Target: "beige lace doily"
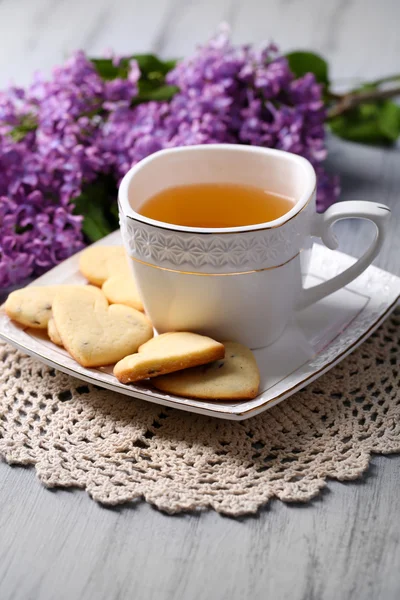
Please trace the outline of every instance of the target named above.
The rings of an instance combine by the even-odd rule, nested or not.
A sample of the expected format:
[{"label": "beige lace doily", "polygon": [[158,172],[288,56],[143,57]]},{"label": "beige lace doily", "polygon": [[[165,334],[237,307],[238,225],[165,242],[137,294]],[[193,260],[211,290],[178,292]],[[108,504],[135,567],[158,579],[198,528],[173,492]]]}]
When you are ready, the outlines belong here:
[{"label": "beige lace doily", "polygon": [[241,515],[254,512],[274,496],[284,501],[307,501],[317,495],[329,477],[344,481],[358,478],[367,469],[370,453],[392,453],[400,451],[400,320],[398,315],[392,317],[353,354],[331,371],[288,400],[261,415],[242,422],[229,422],[196,415],[129,398],[92,386],[49,368],[6,345],[0,345],[0,453],[8,463],[34,464],[40,480],[47,486],[74,486],[86,489],[94,500],[111,505],[142,498],[169,513],[210,507],[224,514]]}]

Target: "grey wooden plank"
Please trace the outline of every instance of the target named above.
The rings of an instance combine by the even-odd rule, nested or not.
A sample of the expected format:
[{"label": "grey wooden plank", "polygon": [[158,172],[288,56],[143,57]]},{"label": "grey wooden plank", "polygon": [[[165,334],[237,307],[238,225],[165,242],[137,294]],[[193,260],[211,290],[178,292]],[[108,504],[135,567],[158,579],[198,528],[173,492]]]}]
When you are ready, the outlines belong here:
[{"label": "grey wooden plank", "polygon": [[0,499],[1,530],[0,547],[0,587],[2,600],[59,600],[74,598],[104,600],[135,597],[168,600],[176,598],[205,599],[257,599],[273,598],[285,600],[331,600],[353,598],[365,600],[395,600],[400,594],[399,566],[400,562],[400,495],[392,492],[399,488],[398,459],[375,457],[366,477],[361,481],[343,484],[332,482],[320,498],[307,505],[287,505],[274,501],[258,516],[238,520],[222,517],[214,513],[168,517],[144,504],[112,509],[101,508],[80,491],[47,491],[35,481],[33,469],[10,468],[0,463],[0,476],[4,484]]},{"label": "grey wooden plank", "polygon": [[187,0],[154,0],[146,3],[136,0],[98,0],[94,3],[75,0],[3,0],[0,4],[0,29],[3,52],[0,56],[0,85],[6,85],[10,79],[22,84],[30,81],[34,70],[41,69],[48,72],[52,66],[61,62],[73,49],[82,48],[93,54],[99,54],[108,48],[114,48],[117,53],[143,52],[152,48],[167,56],[184,56],[193,51],[197,44],[204,43],[213,34],[222,20],[231,25],[233,41],[242,43],[275,41],[285,51],[296,48],[311,49],[320,52],[328,58],[333,79],[341,80],[360,76],[371,78],[398,71],[399,36],[395,23],[400,19],[400,4],[395,0],[387,0],[377,8],[376,0],[332,0],[328,3],[317,0],[245,0],[204,0],[198,3]]},{"label": "grey wooden plank", "polygon": [[[341,200],[364,200],[383,203],[389,206],[392,212],[391,223],[386,241],[379,255],[373,263],[379,267],[400,275],[400,164],[400,148],[386,149],[365,146],[331,138],[329,142],[329,158],[327,162],[328,168],[331,172],[340,173],[342,190]],[[347,220],[338,223],[335,227],[340,243],[341,250],[355,256],[360,256],[366,249],[374,236],[375,228],[371,223],[359,220]]]},{"label": "grey wooden plank", "polygon": [[[83,491],[48,491],[36,480],[33,470],[0,464],[0,600],[116,599],[135,598],[170,600],[175,598],[208,599],[347,600],[394,600],[400,597],[400,494],[399,457],[375,457],[362,481],[343,484],[331,481],[322,496],[304,507],[273,502],[256,517],[234,520],[211,513],[168,517],[142,503],[116,509],[98,507]],[[25,84],[37,67],[48,70],[74,48],[83,47],[94,54],[112,46],[119,52],[145,51],[153,47],[165,55],[183,56],[211,35],[222,18],[231,22],[234,40],[243,42],[275,39],[283,49],[298,47],[313,48],[328,55],[334,77],[376,76],[398,70],[399,35],[396,26],[400,12],[398,0],[388,0],[377,7],[375,0],[357,0],[322,2],[318,0],[246,0],[215,0],[198,3],[181,0],[156,0],[146,3],[134,0],[99,0],[95,3],[76,0],[1,0],[0,5],[0,30],[3,52],[0,58],[0,85],[5,85],[10,76]],[[343,199],[359,198],[389,203],[393,212],[393,223],[389,238],[375,264],[400,274],[400,200],[399,150],[374,149],[331,140],[329,168],[342,173]],[[373,232],[364,223],[344,222],[337,225],[342,249],[358,256]]]}]

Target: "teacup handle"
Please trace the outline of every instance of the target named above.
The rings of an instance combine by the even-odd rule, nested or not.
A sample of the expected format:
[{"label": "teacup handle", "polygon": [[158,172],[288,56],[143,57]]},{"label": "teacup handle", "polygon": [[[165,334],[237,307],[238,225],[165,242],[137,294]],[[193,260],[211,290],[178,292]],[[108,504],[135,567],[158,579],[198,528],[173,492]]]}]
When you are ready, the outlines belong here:
[{"label": "teacup handle", "polygon": [[347,201],[332,206],[324,213],[316,216],[311,234],[316,237],[320,237],[328,248],[334,250],[338,247],[338,241],[331,228],[334,223],[340,220],[350,218],[357,218],[366,219],[373,222],[376,227],[376,235],[374,241],[360,259],[340,274],[322,283],[303,290],[296,309],[301,310],[338,290],[348,284],[362,273],[371,263],[380,251],[390,219],[391,211],[387,206],[381,204],[362,201]]}]

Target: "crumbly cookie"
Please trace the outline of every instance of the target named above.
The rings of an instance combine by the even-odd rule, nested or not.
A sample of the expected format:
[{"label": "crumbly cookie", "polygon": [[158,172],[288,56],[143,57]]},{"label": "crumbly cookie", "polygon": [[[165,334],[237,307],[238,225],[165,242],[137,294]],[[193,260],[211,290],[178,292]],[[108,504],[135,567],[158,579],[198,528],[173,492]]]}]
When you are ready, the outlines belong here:
[{"label": "crumbly cookie", "polygon": [[[57,328],[55,321],[53,317],[51,317],[48,323],[47,333],[51,341],[55,344],[59,346],[63,347],[63,343]],[[95,286],[88,285],[86,286],[79,286],[79,288],[85,287],[84,288],[92,293],[101,295],[101,291]],[[61,292],[62,294],[62,289]]]},{"label": "crumbly cookie", "polygon": [[54,318],[51,317],[48,322],[48,329],[47,329],[50,340],[55,344],[62,347],[63,346],[63,342],[62,341],[55,323]]},{"label": "crumbly cookie", "polygon": [[53,317],[63,345],[75,360],[85,367],[91,367],[102,366],[115,363],[124,357],[137,351],[139,346],[154,336],[152,326],[147,317],[140,312],[130,307],[117,304],[110,305],[100,289],[94,294],[87,290],[87,286],[81,286],[74,289],[66,290],[56,295],[53,302]]},{"label": "crumbly cookie", "polygon": [[41,329],[47,329],[49,321],[52,315],[52,304],[55,297],[59,291],[63,292],[68,289],[79,289],[84,288],[92,293],[101,294],[101,290],[94,286],[72,285],[64,284],[66,285],[42,286],[30,286],[12,292],[8,297],[4,306],[6,312],[9,317],[15,321],[26,327]]},{"label": "crumbly cookie", "polygon": [[6,300],[4,307],[7,314],[10,318],[24,326],[40,329],[46,329],[51,315],[52,302],[57,292],[58,286],[39,286],[37,287],[29,287],[17,290],[11,293]]},{"label": "crumbly cookie", "polygon": [[225,350],[223,345],[208,337],[188,332],[172,332],[157,336],[139,347],[139,353],[127,356],[117,363],[114,368],[114,374],[121,383],[129,383],[195,366],[204,364],[223,357]]},{"label": "crumbly cookie", "polygon": [[102,286],[105,281],[110,277],[116,274],[130,274],[125,251],[122,246],[92,246],[82,251],[79,257],[79,269],[92,285]]},{"label": "crumbly cookie", "polygon": [[112,304],[116,303],[126,305],[141,311],[144,310],[143,304],[141,300],[132,274],[129,272],[126,274],[117,274],[110,277],[106,280],[102,286],[102,290],[108,301]]},{"label": "crumbly cookie", "polygon": [[39,329],[46,329],[51,315],[52,303],[55,296],[59,290],[71,286],[54,285],[56,286],[30,286],[15,291],[10,294],[7,299],[4,306],[6,313],[10,318],[24,326]]},{"label": "crumbly cookie", "polygon": [[176,373],[155,378],[151,381],[157,389],[176,395],[206,400],[232,400],[251,399],[257,396],[260,383],[260,377],[258,367],[254,356],[248,348],[238,343],[230,342],[224,342],[225,350],[225,358],[209,364],[189,369]]}]

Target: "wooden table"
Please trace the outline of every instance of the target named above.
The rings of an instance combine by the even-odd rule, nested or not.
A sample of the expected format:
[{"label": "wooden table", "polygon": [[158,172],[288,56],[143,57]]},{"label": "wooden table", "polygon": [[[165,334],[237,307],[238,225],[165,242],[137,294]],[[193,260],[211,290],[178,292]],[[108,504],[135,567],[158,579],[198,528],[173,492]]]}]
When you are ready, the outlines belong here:
[{"label": "wooden table", "polygon": [[[241,519],[224,518],[213,512],[196,515],[166,516],[143,502],[113,509],[98,506],[83,491],[45,490],[37,480],[33,469],[0,465],[0,600],[31,600],[204,599],[345,600],[394,600],[400,598],[400,458],[394,457],[373,457],[364,479],[351,483],[329,482],[329,486],[314,502],[304,505],[288,505],[273,500],[258,516]],[[251,43],[273,38],[283,49],[310,48],[321,52],[331,61],[333,78],[376,77],[400,70],[399,1],[332,0],[324,2],[317,0],[212,0],[194,2],[175,0],[0,0],[0,85],[6,85],[11,77],[19,83],[27,83],[36,68],[47,70],[74,49],[83,48],[95,56],[110,46],[120,53],[153,50],[167,56],[182,56],[192,51],[195,43],[206,40],[221,20],[231,22],[234,41]],[[330,140],[329,168],[342,174],[343,198],[377,200],[392,206],[393,224],[390,237],[375,264],[400,275],[400,157],[398,149],[374,149]],[[343,249],[358,256],[370,238],[372,229],[360,222],[346,222],[337,226]]]}]

